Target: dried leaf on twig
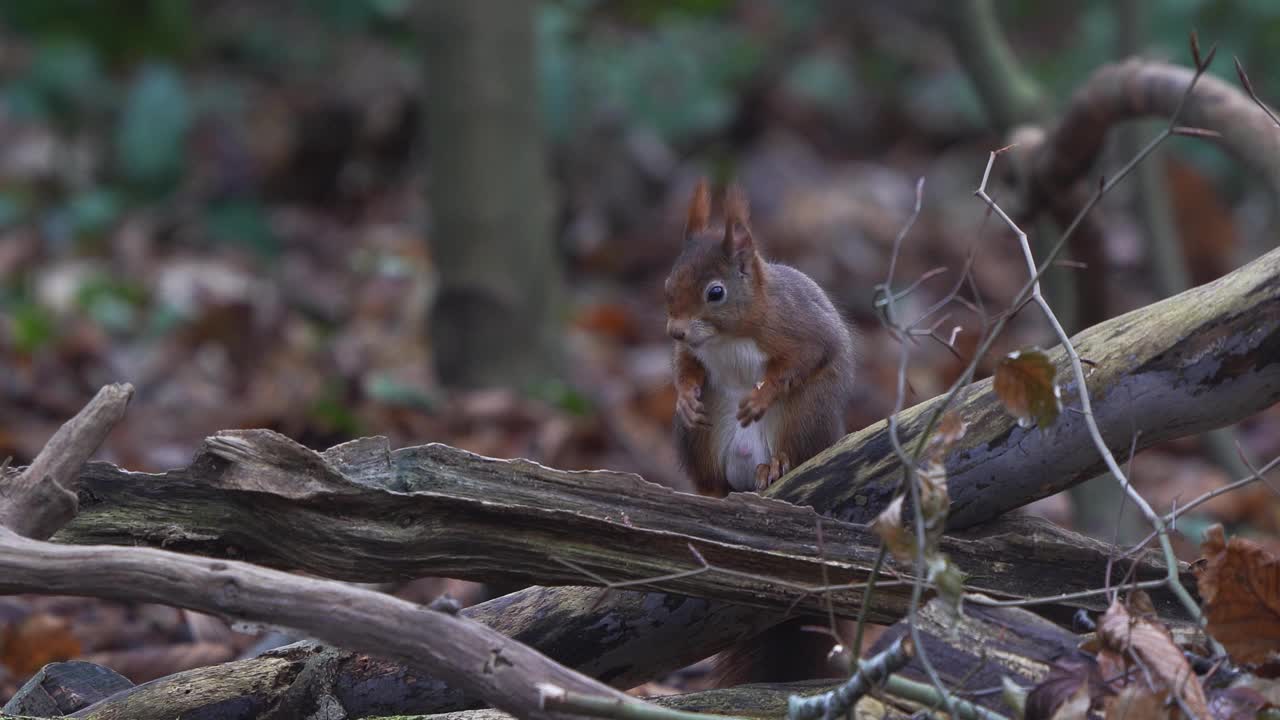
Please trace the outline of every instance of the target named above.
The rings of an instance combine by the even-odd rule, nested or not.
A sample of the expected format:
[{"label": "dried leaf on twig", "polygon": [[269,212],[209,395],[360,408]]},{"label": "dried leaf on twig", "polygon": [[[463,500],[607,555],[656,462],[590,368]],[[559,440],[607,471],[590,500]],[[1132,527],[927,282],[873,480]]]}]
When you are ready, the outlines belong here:
[{"label": "dried leaf on twig", "polygon": [[1025,351],[1015,351],[1008,354],[997,366],[994,377],[994,390],[1006,410],[1015,417],[1020,427],[1030,427],[1033,423],[1043,428],[1048,428],[1055,422],[1061,410],[1060,388],[1056,380],[1056,369],[1045,353],[1037,349]]},{"label": "dried leaf on twig", "polygon": [[903,523],[903,512],[904,500],[900,495],[872,522],[871,528],[880,538],[894,558],[900,562],[907,563],[911,562],[915,554],[914,536]]}]

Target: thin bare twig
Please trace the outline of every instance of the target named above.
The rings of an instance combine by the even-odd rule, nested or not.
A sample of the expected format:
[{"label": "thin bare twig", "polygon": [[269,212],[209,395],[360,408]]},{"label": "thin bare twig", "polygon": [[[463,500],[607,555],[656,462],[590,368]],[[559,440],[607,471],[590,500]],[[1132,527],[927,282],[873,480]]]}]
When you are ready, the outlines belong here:
[{"label": "thin bare twig", "polygon": [[856,666],[861,657],[864,634],[867,620],[868,608],[874,592],[879,574],[882,568],[888,552],[886,545],[881,542],[873,568],[865,587],[862,603],[858,613],[852,645],[850,649]]},{"label": "thin bare twig", "polygon": [[[1280,465],[1280,456],[1277,456],[1256,471],[1246,458],[1244,463],[1253,471],[1251,475],[1210,491],[1205,492],[1183,506],[1175,508],[1163,518],[1166,523],[1173,524],[1177,517],[1217,497],[1234,491],[1256,482],[1260,482],[1270,487],[1263,475]],[[1123,557],[1129,557],[1143,550],[1151,541],[1157,537],[1157,533],[1154,531],[1120,555]]]},{"label": "thin bare twig", "polygon": [[[1090,590],[1067,593],[1057,595],[1013,600],[995,600],[979,594],[966,594],[965,598],[967,602],[993,607],[1023,607],[1082,599],[1110,594],[1112,590],[1109,586]],[[1167,585],[1167,580],[1161,579],[1133,583],[1127,587],[1134,589],[1153,589]]]},{"label": "thin bare twig", "polygon": [[[1038,285],[1040,279],[1056,259],[1092,210],[1111,189],[1126,177],[1173,133],[1186,102],[1216,53],[1216,48],[1211,50],[1203,65],[1198,64],[1192,78],[1180,99],[1165,130],[1156,136],[1110,178],[1100,178],[1098,187],[1081,208],[1028,281],[1019,292],[1011,304],[1014,310],[1001,316],[984,336],[974,354],[973,360],[953,383],[943,400],[930,416],[919,436],[914,453],[915,459],[919,458],[933,429],[953,404],[957,396],[972,380],[980,361],[986,354],[1007,323],[1023,305],[1031,301],[1032,292]],[[981,186],[986,187],[991,165],[990,161]],[[998,155],[1007,150],[1007,146],[992,153]],[[995,200],[988,198],[993,205]]]},{"label": "thin bare twig", "polygon": [[1280,119],[1260,97],[1256,92],[1241,62],[1238,57],[1233,57],[1234,65],[1241,84],[1255,104],[1271,119],[1273,123],[1280,127]]},{"label": "thin bare twig", "polygon": [[[1122,492],[1121,501],[1117,509],[1112,545],[1112,554],[1108,559],[1104,587],[1111,588],[1111,574],[1119,547],[1120,540],[1119,536],[1128,494],[1127,488]],[[1132,470],[1140,432],[1134,432],[1131,437],[1129,453],[1126,469],[1127,477],[1132,477]]]},{"label": "thin bare twig", "polygon": [[[853,583],[835,583],[819,585],[810,585],[788,581],[779,578],[722,567],[710,562],[691,543],[687,546],[699,567],[672,573],[628,580],[612,581],[597,573],[572,561],[559,557],[552,558],[557,562],[581,574],[603,589],[622,589],[638,586],[656,586],[662,583],[707,574],[715,574],[764,583],[796,591],[797,595],[785,613],[790,614],[800,602],[809,597],[836,592],[854,592],[869,587],[873,582]],[[905,587],[915,583],[912,579],[878,582],[877,587]],[[824,562],[822,568],[827,568]]]},{"label": "thin bare twig", "polygon": [[[900,674],[890,675],[884,683],[884,688],[888,693],[932,707],[938,705],[942,699],[936,688],[928,684],[917,682],[904,677]],[[964,720],[1009,720],[1005,716],[987,709],[979,705],[948,695],[951,699],[955,713],[952,717],[958,717]]]},{"label": "thin bare twig", "polygon": [[[1135,504],[1157,533],[1164,553],[1168,573],[1166,582],[1170,590],[1174,593],[1197,624],[1203,625],[1203,617],[1198,604],[1182,584],[1178,571],[1179,565],[1163,521],[1141,494],[1134,489],[1103,438],[1092,409],[1086,376],[1079,356],[1053,310],[1042,296],[1038,280],[1033,283],[1031,297],[1052,327],[1068,358],[1075,379],[1082,414],[1094,446],[1114,478],[1120,483],[1127,497]],[[986,192],[986,186],[997,155],[991,152],[982,183],[976,193],[1006,224],[1017,237],[1030,273],[1034,277],[1037,271],[1035,260],[1025,233]],[[1201,66],[1197,71],[1196,77],[1205,70]],[[1162,136],[1167,137],[1169,133],[1167,129]]]},{"label": "thin bare twig", "polygon": [[887,329],[902,340],[896,379],[895,407],[887,419],[891,447],[903,465],[903,484],[912,501],[915,542],[914,574],[917,580],[912,587],[912,594],[907,615],[907,624],[920,664],[952,716],[957,715],[955,700],[928,657],[919,630],[917,618],[925,582],[927,544],[926,523],[921,505],[914,459],[908,457],[899,437],[899,418],[905,403],[906,372],[910,357],[910,345],[905,341],[908,337],[907,327],[898,321],[895,302],[899,297],[892,289],[893,271],[901,241],[915,223],[922,208],[924,177],[916,181],[914,209],[896,238],[886,282],[881,286],[883,295],[882,321]]}]

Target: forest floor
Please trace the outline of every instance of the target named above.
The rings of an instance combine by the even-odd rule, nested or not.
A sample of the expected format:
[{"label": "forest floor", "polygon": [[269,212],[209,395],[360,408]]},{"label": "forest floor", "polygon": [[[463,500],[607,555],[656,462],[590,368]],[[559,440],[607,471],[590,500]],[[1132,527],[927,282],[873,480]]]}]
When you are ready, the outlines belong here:
[{"label": "forest floor", "polygon": [[[87,170],[114,162],[112,138],[88,128],[67,128],[54,118],[0,113],[0,200],[19,192],[27,210],[0,232],[0,456],[21,467],[105,382],[130,381],[137,390],[127,415],[105,444],[99,458],[141,472],[185,465],[205,437],[224,428],[272,428],[318,450],[364,435],[387,435],[395,447],[439,441],[491,457],[524,457],[566,469],[612,468],[687,490],[671,444],[670,345],[663,330],[662,281],[679,248],[684,203],[709,158],[637,124],[604,119],[572,145],[553,148],[553,170],[561,201],[557,231],[570,285],[564,376],[534,388],[450,389],[436,383],[425,322],[434,278],[429,235],[422,168],[412,158],[422,106],[418,74],[390,49],[354,35],[331,48],[344,72],[331,79],[323,69],[282,80],[219,63],[188,66],[180,76],[190,95],[233,87],[248,99],[240,115],[192,112],[175,192],[147,201],[76,176],[66,161],[77,157]],[[943,267],[906,299],[904,313],[919,312],[948,291],[971,249],[977,254],[965,296],[994,314],[1004,310],[1025,279],[1021,258],[1010,234],[987,222],[973,193],[995,137],[942,131],[902,106],[880,108],[859,127],[841,126],[786,88],[766,87],[757,103],[738,112],[749,133],[704,141],[726,143],[753,206],[753,227],[767,254],[815,276],[859,332],[857,397],[847,413],[851,429],[883,419],[893,408],[899,346],[878,324],[871,296],[887,272],[895,237],[912,209],[916,177],[926,177],[923,214],[902,246],[896,271],[901,284]],[[45,662],[80,657],[111,666],[136,682],[250,653],[258,640],[214,619],[168,608],[72,598],[0,597],[0,703]],[[1242,259],[1238,214],[1189,163],[1165,162],[1174,197],[1187,250],[1226,270]],[[1133,459],[1133,483],[1158,510],[1233,480],[1208,460],[1195,438],[1154,447]],[[1147,283],[1148,254],[1121,197],[1108,204],[1107,268],[1058,270],[1050,284],[1079,272],[1103,272],[1114,289],[1112,315],[1157,300]],[[907,405],[939,394],[961,373],[979,337],[979,315],[958,307],[939,332],[960,328],[954,352],[927,337],[912,348]],[[1267,488],[1257,485],[1206,504],[1184,529],[1219,521],[1280,549],[1280,506]],[[1280,453],[1280,408],[1242,422],[1237,433],[1244,453],[1260,463]],[[1009,350],[1050,342],[1051,334],[1034,314],[1022,313],[980,366],[984,377]],[[446,588],[469,603],[489,597],[485,587],[428,578],[393,590],[423,602]],[[1074,508],[1064,494],[1031,509],[1071,528]],[[16,46],[29,57],[38,49],[17,37]]]}]

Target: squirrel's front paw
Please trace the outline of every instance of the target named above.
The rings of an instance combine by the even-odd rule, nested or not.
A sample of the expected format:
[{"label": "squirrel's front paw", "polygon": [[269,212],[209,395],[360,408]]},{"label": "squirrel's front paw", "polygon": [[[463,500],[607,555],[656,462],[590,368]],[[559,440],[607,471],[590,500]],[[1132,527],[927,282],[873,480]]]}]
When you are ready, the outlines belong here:
[{"label": "squirrel's front paw", "polygon": [[762,418],[775,399],[776,395],[772,385],[765,383],[755,389],[742,400],[736,417],[742,426],[746,427]]},{"label": "squirrel's front paw", "polygon": [[695,386],[677,391],[676,410],[677,417],[686,427],[691,428],[700,425],[709,425],[703,404],[700,399],[701,387]]}]

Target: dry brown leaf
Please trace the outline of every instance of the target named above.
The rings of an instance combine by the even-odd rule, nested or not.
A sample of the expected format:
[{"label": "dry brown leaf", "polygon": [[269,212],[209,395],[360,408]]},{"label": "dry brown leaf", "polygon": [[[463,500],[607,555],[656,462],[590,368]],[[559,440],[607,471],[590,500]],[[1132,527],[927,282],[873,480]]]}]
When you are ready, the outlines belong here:
[{"label": "dry brown leaf", "polygon": [[639,341],[642,337],[641,327],[631,309],[619,303],[603,302],[581,308],[573,319],[573,325],[587,332],[607,337],[624,344],[631,344]]},{"label": "dry brown leaf", "polygon": [[1198,718],[1209,718],[1209,712],[1206,698],[1199,679],[1165,627],[1145,618],[1132,615],[1124,605],[1117,601],[1112,603],[1099,622],[1098,634],[1104,647],[1136,662],[1154,679],[1179,696],[1186,707]]},{"label": "dry brown leaf", "polygon": [[903,499],[900,495],[871,523],[871,528],[880,538],[894,558],[903,563],[908,563],[912,561],[915,555],[915,537],[903,524]]},{"label": "dry brown leaf", "polygon": [[8,627],[0,635],[0,661],[18,676],[26,676],[35,672],[48,663],[71,659],[81,655],[81,644],[73,633],[70,623],[67,619],[38,611],[28,616],[16,624]]},{"label": "dry brown leaf", "polygon": [[[1081,685],[1055,710],[1049,720],[1085,720],[1090,717],[1091,700],[1086,686]],[[1031,716],[1029,712],[1026,718],[1030,720]]]},{"label": "dry brown leaf", "polygon": [[1261,710],[1269,706],[1268,699],[1258,691],[1248,687],[1231,687],[1210,692],[1209,704],[1215,720],[1253,720]]},{"label": "dry brown leaf", "polygon": [[994,376],[994,390],[1006,410],[1015,417],[1021,427],[1030,427],[1033,423],[1047,429],[1055,422],[1061,410],[1060,389],[1056,381],[1056,369],[1045,353],[1037,349],[1010,352],[997,366]]},{"label": "dry brown leaf", "polygon": [[1082,652],[1054,661],[1046,677],[1027,694],[1025,720],[1046,720],[1050,718],[1083,718],[1090,708],[1100,703],[1102,698],[1110,692],[1095,660]]},{"label": "dry brown leaf", "polygon": [[1168,720],[1173,717],[1173,712],[1167,701],[1167,692],[1154,693],[1141,683],[1132,683],[1115,696],[1108,698],[1105,704],[1105,720]]},{"label": "dry brown leaf", "polygon": [[941,464],[953,445],[962,438],[967,430],[968,424],[960,418],[959,413],[953,411],[945,414],[939,422],[927,443],[925,454],[926,462]]},{"label": "dry brown leaf", "polygon": [[1140,589],[1133,591],[1125,596],[1125,604],[1130,614],[1143,617],[1155,617],[1157,613],[1154,603],[1148,593]]},{"label": "dry brown leaf", "polygon": [[1200,594],[1203,599],[1210,634],[1222,643],[1235,662],[1250,664],[1262,664],[1280,658],[1280,558],[1254,542],[1239,537],[1226,541],[1222,525],[1215,525],[1208,530],[1201,548],[1203,558],[1196,566]]}]

